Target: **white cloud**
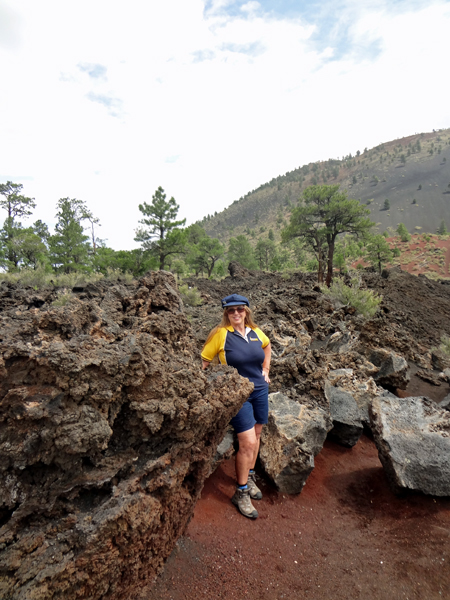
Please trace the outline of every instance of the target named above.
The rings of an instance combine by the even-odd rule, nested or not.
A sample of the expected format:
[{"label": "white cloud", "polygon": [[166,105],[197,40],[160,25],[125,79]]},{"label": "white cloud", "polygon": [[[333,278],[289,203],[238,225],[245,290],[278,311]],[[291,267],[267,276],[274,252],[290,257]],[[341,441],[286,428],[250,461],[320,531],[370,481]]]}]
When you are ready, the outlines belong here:
[{"label": "white cloud", "polygon": [[102,222],[101,234],[115,249],[134,247],[133,232],[140,217],[138,203],[149,200],[159,184],[181,205],[180,214],[190,222],[221,209],[256,186],[306,162],[347,154],[403,135],[450,125],[450,109],[438,89],[445,80],[445,59],[450,16],[449,3],[416,4],[394,10],[386,2],[345,2],[313,18],[312,13],[286,18],[266,11],[259,2],[236,3],[225,0],[216,0],[205,7],[201,0],[170,0],[155,2],[136,0],[127,4],[115,1],[10,0],[2,4],[14,26],[13,42],[0,47],[0,59],[3,66],[0,87],[1,176],[24,182],[24,191],[37,199],[36,217],[52,223],[58,198],[69,196],[83,199]]}]

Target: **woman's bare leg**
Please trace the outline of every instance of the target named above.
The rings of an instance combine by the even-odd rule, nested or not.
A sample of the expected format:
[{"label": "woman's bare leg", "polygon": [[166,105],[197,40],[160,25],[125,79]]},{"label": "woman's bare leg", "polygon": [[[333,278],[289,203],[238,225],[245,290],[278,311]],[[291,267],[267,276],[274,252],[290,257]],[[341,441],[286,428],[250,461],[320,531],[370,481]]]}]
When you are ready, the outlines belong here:
[{"label": "woman's bare leg", "polygon": [[236,469],[237,483],[242,486],[247,484],[249,472],[254,466],[258,452],[259,446],[259,438],[256,432],[257,425],[249,430],[237,434],[239,445],[239,449],[236,455],[235,463]]}]

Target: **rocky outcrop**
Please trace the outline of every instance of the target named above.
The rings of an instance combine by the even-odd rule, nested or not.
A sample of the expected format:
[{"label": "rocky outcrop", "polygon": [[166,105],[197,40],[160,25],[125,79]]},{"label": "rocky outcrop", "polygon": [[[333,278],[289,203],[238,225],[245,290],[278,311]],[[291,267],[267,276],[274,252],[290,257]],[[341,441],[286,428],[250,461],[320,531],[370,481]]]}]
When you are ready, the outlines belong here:
[{"label": "rocky outcrop", "polygon": [[0,598],[17,600],[96,598],[132,599],[145,581],[154,578],[187,524],[229,420],[249,394],[253,386],[229,367],[219,367],[206,374],[201,371],[196,347],[172,275],[162,272],[149,274],[133,284],[97,284],[88,288],[81,287],[52,304],[58,294],[50,289],[31,302],[32,293],[5,286],[1,289],[0,401]]},{"label": "rocky outcrop", "polygon": [[413,490],[436,496],[450,496],[450,412],[438,407],[435,403],[424,397],[395,398],[391,396],[377,398],[373,400],[370,412],[372,429],[380,458],[392,489],[396,494],[406,490]]},{"label": "rocky outcrop", "polygon": [[300,493],[309,475],[314,467],[314,458],[322,449],[327,433],[333,427],[329,414],[320,408],[303,404],[299,401],[294,401],[280,393],[269,394],[269,424],[263,428],[261,439],[260,460],[264,469],[279,491],[290,494]]}]

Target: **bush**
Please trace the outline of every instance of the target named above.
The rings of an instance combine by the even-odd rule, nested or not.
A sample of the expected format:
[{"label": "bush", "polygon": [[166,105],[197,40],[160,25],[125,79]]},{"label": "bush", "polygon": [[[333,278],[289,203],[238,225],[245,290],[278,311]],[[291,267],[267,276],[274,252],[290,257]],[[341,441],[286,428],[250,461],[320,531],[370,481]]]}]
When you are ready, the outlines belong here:
[{"label": "bush", "polygon": [[0,273],[0,280],[16,283],[26,286],[30,286],[36,289],[41,289],[47,286],[62,287],[70,288],[76,286],[82,286],[91,283],[95,283],[103,279],[111,281],[122,281],[129,282],[133,280],[133,275],[128,272],[124,273],[119,269],[115,269],[108,267],[106,277],[101,273],[88,273],[74,272],[67,274],[62,273],[58,274],[47,270],[44,265],[38,265],[36,269],[25,268],[18,272],[12,273]]},{"label": "bush", "polygon": [[441,343],[439,347],[440,350],[450,357],[450,337],[444,334],[441,337]]},{"label": "bush", "polygon": [[321,287],[323,294],[345,305],[353,306],[357,312],[367,318],[372,317],[376,312],[382,301],[382,296],[380,296],[373,291],[360,288],[360,280],[355,278],[351,282],[351,286],[345,285],[341,279],[336,279],[329,289],[325,286]]},{"label": "bush", "polygon": [[182,299],[185,304],[189,306],[194,307],[202,304],[201,296],[199,290],[195,287],[189,288],[188,284],[184,284],[179,287],[179,291]]},{"label": "bush", "polygon": [[69,303],[73,298],[72,294],[65,289],[61,291],[61,292],[58,296],[51,304],[52,306],[57,307],[62,307]]},{"label": "bush", "polygon": [[12,283],[19,283],[24,286],[30,286],[36,289],[40,289],[50,284],[50,282],[54,276],[53,273],[47,271],[44,265],[39,264],[36,269],[31,269],[27,268],[14,273],[0,273],[0,280],[6,281]]},{"label": "bush", "polygon": [[122,270],[109,267],[106,268],[107,273],[105,279],[109,281],[114,281],[131,282],[134,278],[132,274],[128,271],[124,273]]}]

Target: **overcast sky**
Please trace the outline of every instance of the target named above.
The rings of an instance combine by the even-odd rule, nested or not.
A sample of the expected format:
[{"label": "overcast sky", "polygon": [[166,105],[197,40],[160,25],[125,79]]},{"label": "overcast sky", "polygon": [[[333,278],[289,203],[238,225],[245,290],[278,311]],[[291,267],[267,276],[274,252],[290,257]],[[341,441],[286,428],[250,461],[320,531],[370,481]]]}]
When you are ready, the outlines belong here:
[{"label": "overcast sky", "polygon": [[102,223],[99,234],[114,249],[129,249],[139,246],[133,239],[140,215],[138,204],[150,200],[158,185],[175,198],[188,224],[227,207],[235,200],[270,179],[311,161],[340,157],[403,136],[450,126],[448,67],[450,19],[450,2],[441,0],[295,0],[126,0],[0,0],[0,182],[11,180],[24,185],[24,194],[34,197],[38,206],[28,224],[39,218],[53,227],[58,198],[81,198]]}]

